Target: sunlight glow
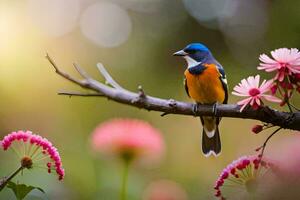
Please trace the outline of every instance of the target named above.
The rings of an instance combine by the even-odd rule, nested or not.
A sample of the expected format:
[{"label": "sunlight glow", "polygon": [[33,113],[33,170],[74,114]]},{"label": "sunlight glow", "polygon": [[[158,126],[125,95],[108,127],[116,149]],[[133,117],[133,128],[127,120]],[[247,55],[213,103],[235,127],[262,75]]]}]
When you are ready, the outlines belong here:
[{"label": "sunlight glow", "polygon": [[9,48],[13,46],[13,44],[15,44],[18,31],[18,29],[17,22],[18,24],[17,18],[12,11],[11,13],[10,10],[8,8],[4,8],[0,10],[0,55],[6,53],[4,52],[8,52]]},{"label": "sunlight glow", "polygon": [[78,18],[80,11],[80,2],[77,0],[28,0],[28,12],[34,24],[45,34],[50,36],[57,37],[64,35],[70,32],[75,28]]}]

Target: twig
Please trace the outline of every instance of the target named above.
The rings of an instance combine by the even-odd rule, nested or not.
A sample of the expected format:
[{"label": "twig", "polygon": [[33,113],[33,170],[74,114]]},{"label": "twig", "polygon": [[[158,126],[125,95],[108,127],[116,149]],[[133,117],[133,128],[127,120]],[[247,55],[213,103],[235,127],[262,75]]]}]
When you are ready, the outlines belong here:
[{"label": "twig", "polygon": [[280,127],[276,129],[273,133],[269,135],[263,144],[260,148],[261,148],[261,153],[259,154],[260,160],[262,160],[265,150],[266,147],[268,142],[278,131],[282,129],[281,127]]},{"label": "twig", "polygon": [[[80,68],[77,69],[83,77],[89,77],[82,80],[78,80],[66,73],[60,70],[52,59],[47,55],[46,57],[54,68],[57,74],[66,79],[88,90],[92,90],[98,94],[114,101],[121,103],[148,110],[158,111],[164,113],[161,115],[174,114],[196,116],[208,116],[227,117],[259,120],[259,121],[272,124],[283,128],[295,130],[300,130],[300,112],[295,113],[281,112],[274,110],[268,107],[263,107],[257,110],[250,109],[246,109],[240,112],[240,106],[236,105],[218,105],[218,112],[214,113],[211,105],[199,105],[196,113],[194,110],[194,104],[190,103],[182,102],[171,99],[169,100],[159,98],[147,95],[146,96],[141,87],[137,93],[129,91],[120,86],[108,73],[102,64],[96,64],[100,72],[104,77],[106,81],[109,85],[106,85],[90,77]],[[73,95],[68,92],[63,95]]]},{"label": "twig", "polygon": [[104,94],[94,93],[84,93],[76,92],[66,91],[65,91],[58,92],[58,95],[66,95],[71,97],[74,96],[90,97],[100,97],[98,96],[102,97],[103,95]]},{"label": "twig", "polygon": [[300,110],[299,108],[298,108],[294,105],[290,103],[290,106],[296,110],[298,113]]},{"label": "twig", "polygon": [[97,66],[98,69],[105,79],[106,83],[111,85],[113,87],[117,89],[124,90],[126,90],[118,84],[110,75],[105,68],[101,63],[98,63]]},{"label": "twig", "polygon": [[165,113],[163,113],[159,116],[163,117],[171,113],[163,112]]},{"label": "twig", "polygon": [[80,67],[77,63],[73,63],[74,68],[75,68],[82,77],[86,79],[90,79],[91,77],[87,74],[85,70],[82,70],[84,69]]},{"label": "twig", "polygon": [[288,106],[290,113],[293,113],[293,111],[288,98],[287,98],[286,102]]},{"label": "twig", "polygon": [[68,74],[60,70],[54,61],[48,54],[48,52],[45,57],[46,57],[46,58],[51,64],[55,70],[57,74],[61,75],[61,76],[70,81],[78,85],[80,85],[83,83],[80,80],[76,79]]}]

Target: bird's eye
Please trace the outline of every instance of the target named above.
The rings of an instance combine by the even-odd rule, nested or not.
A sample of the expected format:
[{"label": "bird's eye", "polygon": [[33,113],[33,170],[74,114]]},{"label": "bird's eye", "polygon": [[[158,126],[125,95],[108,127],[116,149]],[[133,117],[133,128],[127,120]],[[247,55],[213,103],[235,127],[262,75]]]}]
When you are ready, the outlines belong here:
[{"label": "bird's eye", "polygon": [[196,50],[194,49],[185,49],[184,51],[187,53],[192,54],[196,53]]}]

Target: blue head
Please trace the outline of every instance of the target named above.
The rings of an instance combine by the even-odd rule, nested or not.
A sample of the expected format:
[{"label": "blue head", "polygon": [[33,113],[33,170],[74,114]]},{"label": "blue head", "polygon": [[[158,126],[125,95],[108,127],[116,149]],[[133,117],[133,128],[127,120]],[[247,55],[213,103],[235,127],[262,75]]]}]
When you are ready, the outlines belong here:
[{"label": "blue head", "polygon": [[187,61],[190,68],[190,65],[195,65],[198,63],[211,60],[213,57],[209,49],[204,45],[200,43],[193,43],[188,45],[183,49],[174,53],[173,55],[176,56],[183,56]]}]

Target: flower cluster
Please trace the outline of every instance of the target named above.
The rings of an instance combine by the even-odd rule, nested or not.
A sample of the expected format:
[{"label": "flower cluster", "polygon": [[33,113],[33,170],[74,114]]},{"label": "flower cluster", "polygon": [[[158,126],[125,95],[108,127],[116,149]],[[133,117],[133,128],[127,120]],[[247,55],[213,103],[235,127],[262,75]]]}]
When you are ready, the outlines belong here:
[{"label": "flower cluster", "polygon": [[[29,131],[16,131],[18,132],[13,132],[4,137],[3,141],[0,141],[0,145],[3,149],[5,151],[11,148],[14,150],[21,159],[21,166],[24,168],[31,168],[34,166],[39,166],[40,162],[45,162],[46,160],[46,165],[41,167],[47,167],[48,172],[51,173],[51,169],[55,169],[58,176],[59,180],[62,180],[65,174],[62,164],[60,156],[56,148],[47,139],[42,137],[38,135],[33,134]],[[14,143],[22,143],[17,145],[18,144],[14,145]]]},{"label": "flower cluster", "polygon": [[271,72],[275,71],[276,73],[274,80],[271,90],[274,95],[278,91],[283,98],[281,105],[284,105],[292,95],[293,91],[296,90],[300,93],[300,53],[298,49],[294,48],[289,49],[285,48],[281,48],[270,52],[273,58],[271,58],[264,54],[260,55],[260,61],[262,62],[258,67],[259,70],[264,70],[267,72]]},{"label": "flower cluster", "polygon": [[164,144],[159,131],[146,122],[141,120],[131,119],[114,119],[99,125],[94,131],[92,137],[92,145],[95,150],[101,153],[119,156],[123,159],[129,160],[141,158],[151,160],[155,159],[161,156],[164,150]]},{"label": "flower cluster", "polygon": [[[289,100],[296,89],[300,94],[300,54],[299,50],[294,48],[290,49],[285,48],[281,48],[270,52],[273,58],[271,58],[265,54],[261,54],[259,58],[261,62],[257,68],[260,70],[264,70],[267,72],[277,72],[274,78],[265,82],[265,79],[259,87],[259,75],[255,76],[256,77],[251,76],[246,79],[243,79],[239,85],[235,86],[232,93],[237,96],[246,97],[246,99],[239,101],[238,104],[242,106],[240,110],[242,111],[246,106],[250,105],[254,109],[259,108],[263,103],[262,99],[273,102],[278,102],[282,106],[289,102]],[[273,95],[278,93],[281,97],[281,100]],[[268,91],[271,95],[266,94]]]},{"label": "flower cluster", "polygon": [[229,187],[234,189],[235,186],[241,189],[245,189],[248,192],[255,192],[259,178],[260,178],[274,165],[270,162],[262,161],[258,156],[244,156],[234,161],[225,168],[217,180],[214,188],[216,191],[215,196],[221,199],[225,199],[225,194],[224,196],[223,188]]}]

